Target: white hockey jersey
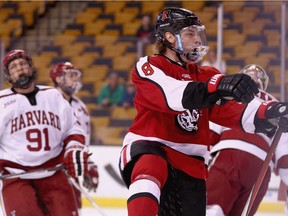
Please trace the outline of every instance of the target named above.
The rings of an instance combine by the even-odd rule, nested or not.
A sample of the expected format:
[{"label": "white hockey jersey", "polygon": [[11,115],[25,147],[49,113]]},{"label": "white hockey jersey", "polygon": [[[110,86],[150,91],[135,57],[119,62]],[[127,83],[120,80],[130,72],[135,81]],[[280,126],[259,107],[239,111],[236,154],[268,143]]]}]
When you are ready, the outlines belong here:
[{"label": "white hockey jersey", "polygon": [[[276,174],[278,174],[285,185],[288,187],[288,133],[283,133],[275,151],[275,170]],[[285,196],[286,198],[286,195]]]},{"label": "white hockey jersey", "polygon": [[[254,155],[262,160],[264,160],[267,154],[269,147],[271,143],[271,139],[264,134],[248,134],[242,131],[237,130],[233,130],[219,125],[209,121],[210,130],[219,135],[221,135],[218,143],[212,148],[211,153],[214,153],[220,150],[225,149],[236,149],[244,151]],[[261,90],[260,90],[256,98],[261,102],[270,101],[272,100],[276,101],[276,99],[271,95]]]},{"label": "white hockey jersey", "polygon": [[37,86],[34,92],[26,95],[20,94],[8,89],[0,91],[0,105],[1,109],[0,122],[0,168],[6,167],[29,168],[43,165],[44,163],[55,160],[55,158],[60,158],[54,163],[59,163],[66,145],[70,142],[76,142],[84,144],[85,141],[83,129],[79,125],[71,107],[59,91],[54,88],[43,86]]},{"label": "white hockey jersey", "polygon": [[88,147],[90,144],[90,137],[91,133],[90,122],[90,117],[87,109],[86,106],[78,97],[75,96],[74,95],[70,101],[70,103],[76,116],[79,121],[81,126],[83,129],[85,133],[85,145]]}]

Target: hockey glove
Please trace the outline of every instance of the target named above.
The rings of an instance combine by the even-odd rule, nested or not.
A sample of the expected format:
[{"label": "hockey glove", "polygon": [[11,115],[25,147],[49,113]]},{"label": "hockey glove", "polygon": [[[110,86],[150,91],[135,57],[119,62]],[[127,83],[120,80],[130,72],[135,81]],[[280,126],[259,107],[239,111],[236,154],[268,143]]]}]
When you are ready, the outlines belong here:
[{"label": "hockey glove", "polygon": [[[283,117],[288,115],[288,104],[287,102],[283,102],[269,101],[271,102],[262,103],[258,109],[257,113],[255,117],[254,122],[256,128],[255,132],[257,133],[261,132],[266,134],[269,136],[273,136],[277,128],[278,123],[278,119],[279,117]],[[282,126],[283,129],[286,126]]]},{"label": "hockey glove", "polygon": [[249,75],[244,74],[226,75],[220,74],[216,74],[209,79],[207,87],[209,93],[213,93],[214,92],[218,94],[220,98],[233,99],[234,99],[239,102],[245,103],[249,103],[259,91],[256,84],[251,78]]},{"label": "hockey glove", "polygon": [[288,114],[288,104],[287,102],[283,102],[269,101],[271,102],[262,103],[258,109],[257,113],[257,117],[261,119],[272,119],[280,117],[287,116]]},{"label": "hockey glove", "polygon": [[67,171],[70,176],[74,178],[78,176],[80,176],[86,174],[88,169],[88,163],[87,165],[88,156],[87,147],[84,145],[79,143],[75,143],[68,144],[65,151],[64,158],[64,163],[66,166]]},{"label": "hockey glove", "polygon": [[87,188],[89,192],[90,191],[93,190],[95,193],[98,186],[99,178],[98,168],[97,165],[90,161],[88,163],[88,173],[84,175],[84,177],[83,186]]}]

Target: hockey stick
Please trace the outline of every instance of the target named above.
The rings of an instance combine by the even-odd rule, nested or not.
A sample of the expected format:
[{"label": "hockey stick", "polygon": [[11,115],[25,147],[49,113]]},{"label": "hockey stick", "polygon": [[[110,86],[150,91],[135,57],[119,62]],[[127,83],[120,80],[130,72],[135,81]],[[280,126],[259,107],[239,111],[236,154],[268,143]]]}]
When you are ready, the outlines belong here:
[{"label": "hockey stick", "polygon": [[288,119],[284,117],[281,117],[279,121],[279,126],[274,137],[269,150],[264,161],[258,177],[251,191],[245,206],[242,212],[241,216],[248,216],[249,213],[252,207],[257,195],[264,178],[274,154],[279,141],[282,135],[282,133],[287,131],[288,123]]},{"label": "hockey stick", "polygon": [[106,166],[105,164],[105,169],[112,177],[118,184],[125,187],[125,183],[123,181],[116,172],[115,169],[110,165],[112,164],[107,164]]},{"label": "hockey stick", "polygon": [[98,213],[102,216],[106,216],[101,209],[92,198],[76,181],[70,176],[68,174],[66,171],[64,171],[66,175],[69,182],[78,190],[85,196],[95,209],[97,209]]},{"label": "hockey stick", "polygon": [[43,174],[55,171],[63,170],[66,175],[70,183],[76,187],[91,203],[98,211],[99,212],[101,216],[105,216],[105,215],[101,210],[100,208],[89,195],[88,193],[81,188],[79,184],[77,184],[75,180],[67,174],[65,166],[62,164],[61,164],[54,167],[40,169],[24,172],[13,174],[9,174],[0,176],[0,180],[8,179],[21,178],[29,178],[29,176],[37,174]]},{"label": "hockey stick", "polygon": [[40,169],[28,171],[26,172],[17,173],[13,174],[9,174],[0,176],[0,180],[8,179],[21,178],[26,178],[32,175],[37,174],[44,174],[50,172],[62,170],[64,167],[65,166],[61,164],[54,167]]}]

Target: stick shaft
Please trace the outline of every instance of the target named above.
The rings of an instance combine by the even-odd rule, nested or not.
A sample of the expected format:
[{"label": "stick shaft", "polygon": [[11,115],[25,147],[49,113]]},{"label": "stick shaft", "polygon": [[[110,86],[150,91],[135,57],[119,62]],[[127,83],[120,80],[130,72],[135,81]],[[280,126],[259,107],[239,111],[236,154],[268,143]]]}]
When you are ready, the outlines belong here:
[{"label": "stick shaft", "polygon": [[65,166],[63,164],[53,167],[40,169],[24,172],[13,174],[9,174],[0,176],[0,180],[9,179],[19,178],[24,177],[29,178],[29,176],[37,174],[41,174],[56,171],[63,170],[67,176],[68,179],[71,184],[83,194],[98,211],[101,216],[105,216],[105,215],[100,208],[85,190],[83,190],[79,184],[71,177],[67,174],[65,170]]},{"label": "stick shaft", "polygon": [[19,178],[24,177],[29,178],[30,175],[39,174],[40,174],[56,171],[62,170],[65,167],[62,165],[58,165],[54,167],[40,169],[24,172],[12,174],[9,174],[0,176],[0,180],[9,179]]},{"label": "stick shaft", "polygon": [[279,141],[283,132],[284,132],[283,128],[279,127],[277,130],[272,142],[269,150],[264,161],[263,165],[261,169],[258,177],[252,189],[246,204],[244,208],[241,216],[248,216],[249,213],[252,207],[257,195],[262,183],[274,154]]},{"label": "stick shaft", "polygon": [[79,184],[70,176],[65,172],[68,179],[71,184],[85,196],[95,209],[97,209],[98,213],[102,216],[106,216],[101,209],[96,203],[93,199]]}]

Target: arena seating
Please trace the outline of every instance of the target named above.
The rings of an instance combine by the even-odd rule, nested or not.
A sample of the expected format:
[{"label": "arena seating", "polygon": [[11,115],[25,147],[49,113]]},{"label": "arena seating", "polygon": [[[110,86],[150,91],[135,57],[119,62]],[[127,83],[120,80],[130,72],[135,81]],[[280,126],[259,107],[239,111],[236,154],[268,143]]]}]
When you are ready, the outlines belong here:
[{"label": "arena seating", "polygon": [[49,1],[41,0],[36,1],[0,1],[0,39],[5,42],[6,47],[10,47],[12,41],[22,36],[27,28],[33,28],[37,22],[37,18],[44,16],[49,7],[55,4],[54,0]]},{"label": "arena seating", "polygon": [[[121,144],[122,132],[126,130],[132,118],[135,114],[135,110],[126,110],[121,108],[103,109],[96,104],[96,97],[105,82],[107,74],[111,71],[119,72],[123,83],[130,77],[129,71],[137,59],[137,51],[135,34],[141,23],[142,14],[151,14],[154,20],[157,14],[163,7],[174,6],[184,7],[195,12],[206,27],[209,46],[215,49],[217,36],[217,4],[210,1],[211,5],[205,5],[205,1],[133,1],[129,2],[121,1],[89,1],[86,8],[75,14],[74,23],[67,25],[65,30],[54,35],[53,40],[49,46],[43,47],[41,52],[33,55],[39,75],[39,83],[52,84],[47,74],[54,63],[64,60],[69,60],[83,71],[84,88],[78,94],[85,101],[92,116],[91,120],[96,133],[103,139],[103,144]],[[257,63],[265,68],[271,77],[271,89],[277,92],[272,92],[277,98],[280,81],[280,19],[281,3],[266,1],[262,2],[256,1],[223,1],[224,9],[223,59],[227,62],[227,74],[238,73],[245,64]],[[49,1],[40,0],[36,2],[32,1],[19,3],[12,1],[0,2],[0,36],[9,47],[12,38],[22,37],[26,28],[37,27],[35,16],[44,16]],[[152,54],[150,45],[145,48],[145,54]],[[28,10],[27,5],[32,5]]]}]

